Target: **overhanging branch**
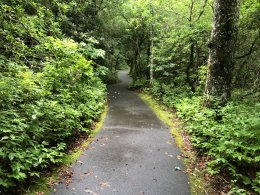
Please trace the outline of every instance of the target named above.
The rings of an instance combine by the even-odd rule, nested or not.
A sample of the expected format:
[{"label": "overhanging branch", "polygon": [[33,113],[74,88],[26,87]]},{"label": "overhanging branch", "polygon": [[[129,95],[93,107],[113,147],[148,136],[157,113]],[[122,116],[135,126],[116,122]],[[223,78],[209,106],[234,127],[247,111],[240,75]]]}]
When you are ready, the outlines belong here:
[{"label": "overhanging branch", "polygon": [[254,50],[254,47],[257,41],[260,37],[260,36],[257,36],[253,42],[248,52],[240,56],[235,57],[235,59],[241,59],[250,55],[251,55]]}]

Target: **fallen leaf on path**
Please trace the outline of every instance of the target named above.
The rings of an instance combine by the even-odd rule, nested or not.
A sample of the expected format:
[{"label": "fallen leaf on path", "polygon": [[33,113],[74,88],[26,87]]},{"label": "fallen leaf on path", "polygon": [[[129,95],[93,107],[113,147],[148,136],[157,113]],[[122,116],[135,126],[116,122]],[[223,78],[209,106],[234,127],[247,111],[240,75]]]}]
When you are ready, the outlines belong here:
[{"label": "fallen leaf on path", "polygon": [[100,195],[91,190],[87,189],[86,188],[85,192],[92,195]]},{"label": "fallen leaf on path", "polygon": [[72,180],[73,172],[71,170],[67,169],[61,169],[60,174],[59,172],[59,177],[61,178],[59,182],[59,183],[63,183],[64,182],[67,187],[71,182],[72,184]]},{"label": "fallen leaf on path", "polygon": [[56,184],[56,180],[52,177],[50,177],[48,181],[48,186],[54,186]]},{"label": "fallen leaf on path", "polygon": [[82,166],[83,162],[79,160],[78,160],[77,162],[81,164]]},{"label": "fallen leaf on path", "polygon": [[100,140],[107,141],[110,139],[107,137],[101,137]]},{"label": "fallen leaf on path", "polygon": [[177,171],[181,171],[181,168],[179,167],[175,167],[175,169],[173,170]]},{"label": "fallen leaf on path", "polygon": [[84,175],[89,176],[90,176],[94,173],[92,171],[88,171],[84,173]]},{"label": "fallen leaf on path", "polygon": [[112,191],[114,192],[118,192],[118,190],[114,188]]},{"label": "fallen leaf on path", "polygon": [[192,171],[192,169],[188,168],[186,170],[187,173],[191,173]]},{"label": "fallen leaf on path", "polygon": [[101,182],[100,184],[101,188],[103,187],[107,187],[105,188],[110,187],[110,184],[107,182]]}]

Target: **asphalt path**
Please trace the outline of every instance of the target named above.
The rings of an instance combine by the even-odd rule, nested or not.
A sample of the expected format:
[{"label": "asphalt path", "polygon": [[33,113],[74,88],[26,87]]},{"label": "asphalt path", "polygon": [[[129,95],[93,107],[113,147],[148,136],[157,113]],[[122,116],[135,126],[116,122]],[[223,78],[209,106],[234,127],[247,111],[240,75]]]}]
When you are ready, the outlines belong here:
[{"label": "asphalt path", "polygon": [[127,88],[131,80],[126,71],[121,71],[119,74],[120,83],[108,86],[109,93],[108,98],[109,111],[102,128],[95,140],[84,152],[75,164],[71,166],[72,175],[70,184],[66,185],[62,183],[56,186],[53,194],[58,195],[83,194],[102,195],[178,195],[185,195],[190,193],[187,176],[183,163],[177,157],[180,153],[171,136],[169,127],[159,120],[147,105],[133,92],[128,90]]}]

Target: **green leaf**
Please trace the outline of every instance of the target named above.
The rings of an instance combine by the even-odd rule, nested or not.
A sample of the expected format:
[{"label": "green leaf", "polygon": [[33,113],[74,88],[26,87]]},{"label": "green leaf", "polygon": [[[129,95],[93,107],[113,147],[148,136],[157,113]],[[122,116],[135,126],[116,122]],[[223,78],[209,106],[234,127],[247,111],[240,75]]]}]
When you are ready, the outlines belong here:
[{"label": "green leaf", "polygon": [[242,176],[242,182],[246,185],[248,185],[252,183],[252,181],[250,180],[251,179],[246,176]]},{"label": "green leaf", "polygon": [[1,141],[4,140],[6,140],[10,138],[7,136],[3,136],[5,137],[2,137]]},{"label": "green leaf", "polygon": [[9,153],[9,155],[8,156],[10,160],[13,160],[16,154],[14,153]]}]

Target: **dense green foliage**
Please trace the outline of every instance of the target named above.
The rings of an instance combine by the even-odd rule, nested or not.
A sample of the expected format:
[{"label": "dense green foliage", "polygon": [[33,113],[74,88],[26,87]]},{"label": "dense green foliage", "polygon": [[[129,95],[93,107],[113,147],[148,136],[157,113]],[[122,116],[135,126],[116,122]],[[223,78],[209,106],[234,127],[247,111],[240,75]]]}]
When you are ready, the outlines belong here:
[{"label": "dense green foliage", "polygon": [[[187,130],[191,135],[193,143],[200,153],[209,155],[212,159],[209,163],[209,172],[213,174],[222,173],[228,174],[235,193],[243,193],[246,188],[259,193],[260,185],[260,161],[259,86],[260,64],[259,23],[260,3],[256,0],[241,1],[240,17],[238,29],[235,63],[233,70],[232,92],[233,98],[224,108],[217,105],[211,108],[205,108],[202,104],[206,78],[209,42],[212,26],[213,0],[87,0],[83,1],[41,0],[13,1],[2,0],[0,4],[0,144],[0,187],[6,189],[23,182],[30,176],[39,176],[39,171],[50,164],[59,162],[66,147],[67,140],[81,132],[89,133],[92,122],[97,119],[103,108],[105,97],[105,87],[103,82],[112,83],[117,81],[116,71],[128,65],[133,79],[132,88],[144,88],[157,99],[166,105],[177,110],[178,114],[187,124]],[[155,79],[150,83],[150,74],[152,70]],[[237,189],[236,184],[244,189]]]},{"label": "dense green foliage", "polygon": [[61,13],[70,7],[65,4],[49,4],[43,0],[41,4],[37,1],[15,2],[8,2],[1,1],[0,5],[1,11],[0,16],[1,20],[0,29],[1,36],[0,43],[1,47],[0,62],[0,164],[0,193],[24,181],[31,176],[40,176],[39,171],[53,163],[59,163],[64,152],[68,138],[76,135],[81,132],[89,133],[92,124],[102,112],[105,101],[105,86],[99,77],[105,74],[108,69],[100,67],[93,70],[93,60],[104,55],[103,51],[95,48],[91,37],[78,43],[62,34],[61,23]]},{"label": "dense green foliage", "polygon": [[[236,185],[259,193],[260,144],[259,87],[259,76],[260,72],[259,61],[259,14],[260,4],[257,0],[243,1],[241,5],[235,62],[233,69],[233,98],[225,107],[215,106],[208,108],[203,107],[203,94],[206,79],[209,41],[211,30],[213,1],[196,1],[192,0],[178,1],[151,1],[151,5],[146,1],[139,0],[125,3],[119,11],[124,19],[120,24],[127,27],[123,32],[124,37],[119,40],[124,44],[125,58],[131,68],[130,73],[133,77],[132,88],[144,88],[157,99],[168,106],[177,110],[178,114],[187,124],[187,130],[191,135],[193,143],[200,154],[208,154],[212,160],[209,164],[209,172],[213,174],[223,173],[233,186],[233,193],[244,193],[244,189],[238,189]],[[154,69],[154,79],[153,84],[149,86],[149,65],[151,37],[149,33],[152,25],[154,26]]]},{"label": "dense green foliage", "polygon": [[[169,107],[177,110],[178,117],[184,120],[187,126],[185,127],[191,136],[192,143],[198,150],[199,155],[207,154],[211,157],[211,161],[208,163],[209,171],[212,175],[221,173],[227,175],[232,178],[233,191],[236,192],[235,184],[250,186],[257,192],[259,192],[260,186],[259,170],[260,156],[260,119],[260,106],[259,101],[252,101],[251,97],[249,101],[234,100],[224,107],[217,107],[213,109],[206,108],[202,106],[203,101],[202,97],[193,95],[192,97],[188,94],[183,93],[183,88],[175,89],[164,86],[160,86],[156,83],[153,88],[148,90],[149,93]],[[240,193],[244,192],[244,190],[240,189]]]}]

